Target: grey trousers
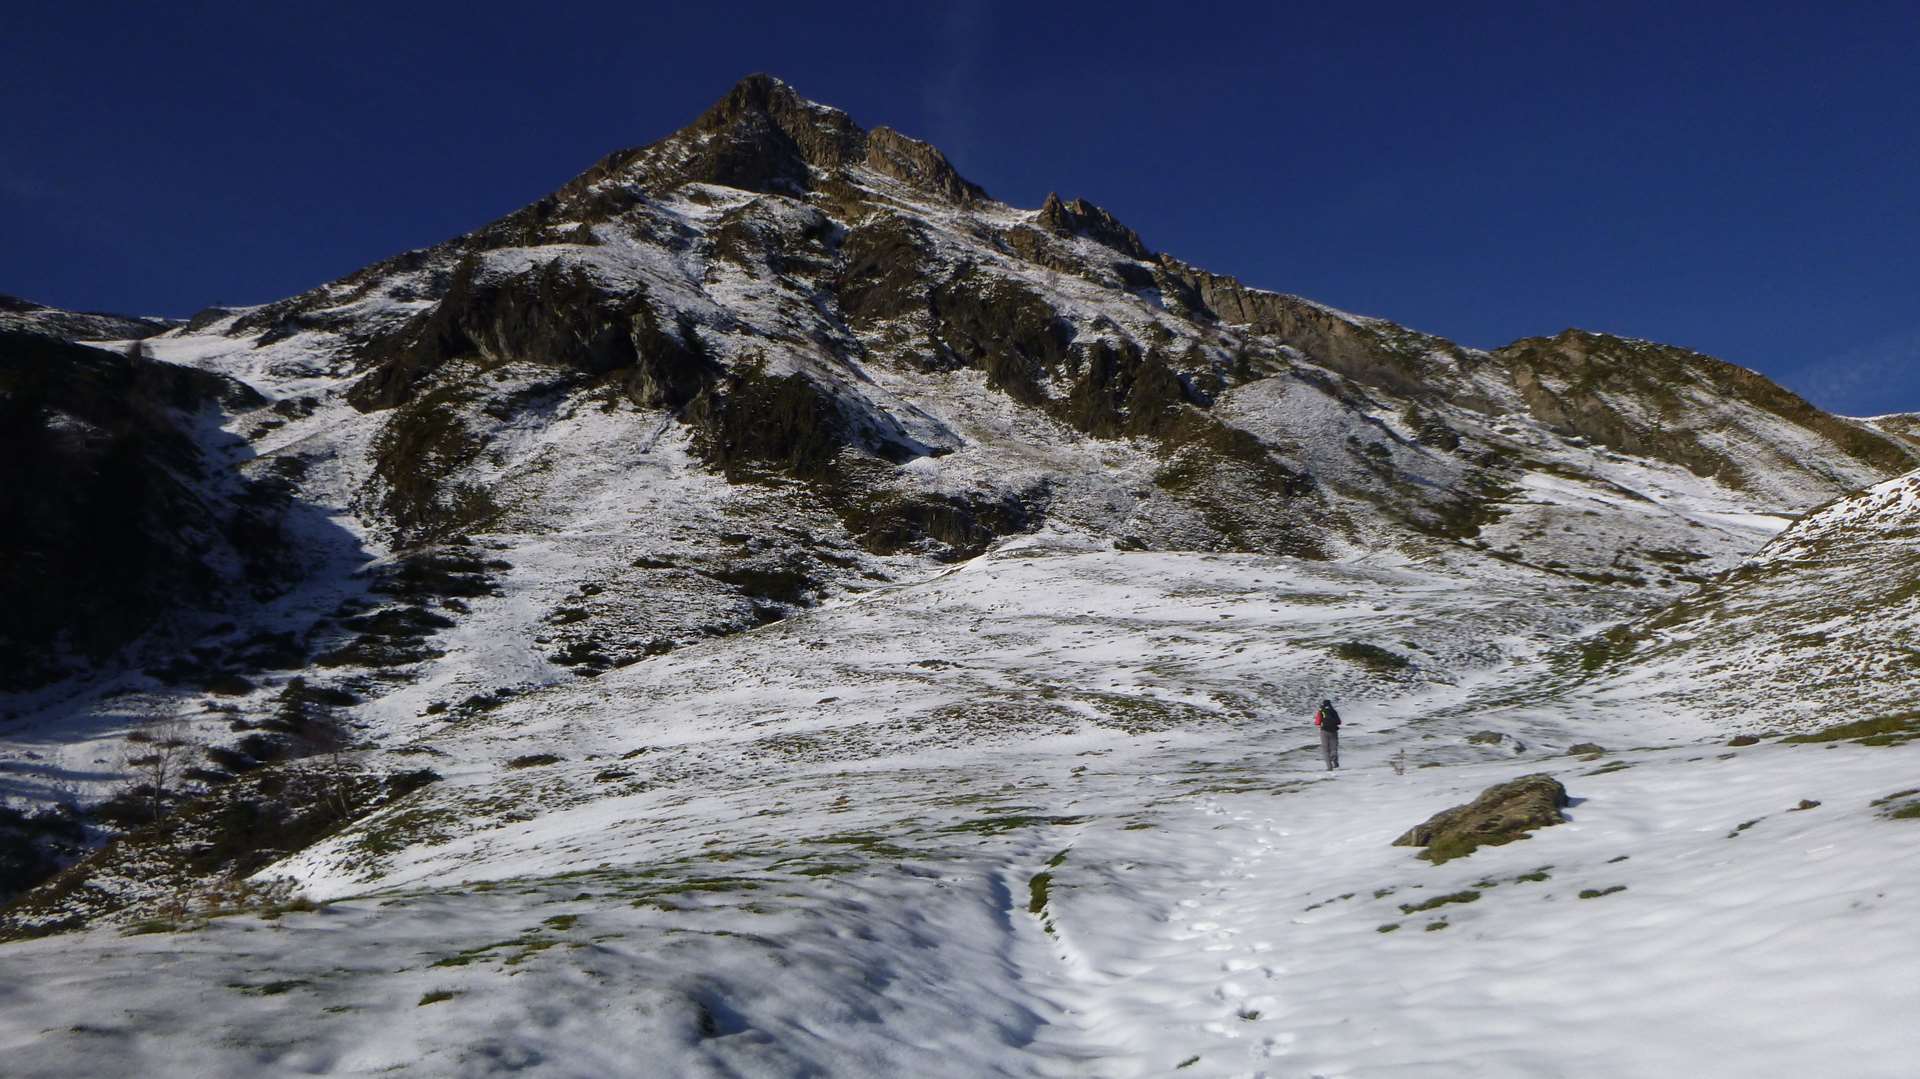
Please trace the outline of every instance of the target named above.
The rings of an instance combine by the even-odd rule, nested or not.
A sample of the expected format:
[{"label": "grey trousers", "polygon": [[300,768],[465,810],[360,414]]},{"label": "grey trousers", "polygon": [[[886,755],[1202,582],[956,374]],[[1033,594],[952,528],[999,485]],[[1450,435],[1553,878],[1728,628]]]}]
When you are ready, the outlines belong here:
[{"label": "grey trousers", "polygon": [[1339,768],[1339,756],[1338,733],[1337,729],[1330,730],[1323,728],[1319,730],[1321,746],[1328,771]]}]

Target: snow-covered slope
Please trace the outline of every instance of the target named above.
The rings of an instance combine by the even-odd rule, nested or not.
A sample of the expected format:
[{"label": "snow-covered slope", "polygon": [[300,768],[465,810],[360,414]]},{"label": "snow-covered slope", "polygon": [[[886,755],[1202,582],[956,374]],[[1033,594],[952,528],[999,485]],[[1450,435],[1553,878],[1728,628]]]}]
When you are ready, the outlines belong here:
[{"label": "snow-covered slope", "polygon": [[1831,503],[1801,519],[1747,561],[1657,615],[1614,632],[1610,659],[1582,694],[1599,704],[1643,710],[1684,706],[1712,713],[1730,728],[1747,732],[1800,730],[1852,721],[1893,721],[1916,715],[1915,678],[1920,662],[1920,474],[1909,473]]},{"label": "snow-covered slope", "polygon": [[[1452,581],[1412,566],[1331,566],[1263,556],[1131,553],[1021,543],[931,581],[806,614],[466,719],[423,721],[378,757],[428,763],[446,777],[269,871],[324,907],[203,919],[165,910],[124,938],[106,930],[10,945],[1,1034],[17,1075],[103,1070],[206,1075],[275,1071],[438,1074],[843,1075],[1334,1075],[1749,1074],[1819,1068],[1833,1038],[1847,1041],[1849,1076],[1899,1076],[1910,1061],[1915,947],[1902,899],[1919,886],[1920,827],[1887,813],[1913,799],[1908,748],[1699,745],[1712,724],[1685,714],[1613,723],[1546,708],[1479,741],[1477,700],[1538,676],[1538,656],[1582,611],[1556,612],[1526,581]],[[1577,800],[1569,823],[1435,867],[1388,843],[1406,827],[1496,781],[1534,770],[1557,774]],[[1327,691],[1346,704],[1348,771],[1321,772],[1298,703]],[[1336,651],[1354,638],[1393,642],[1410,665],[1379,670]],[[1568,744],[1596,740],[1634,750],[1566,757]]]}]

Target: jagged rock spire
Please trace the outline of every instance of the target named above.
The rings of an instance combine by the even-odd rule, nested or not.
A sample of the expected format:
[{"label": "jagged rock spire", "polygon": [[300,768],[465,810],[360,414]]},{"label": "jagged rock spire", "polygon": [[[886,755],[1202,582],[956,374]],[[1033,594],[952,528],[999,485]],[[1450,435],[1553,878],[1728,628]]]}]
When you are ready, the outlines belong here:
[{"label": "jagged rock spire", "polygon": [[861,166],[962,206],[986,200],[986,191],[962,177],[938,148],[885,127],[863,130],[845,111],[805,99],[786,83],[768,74],[746,76],[675,139],[689,135],[689,157],[682,169],[682,178],[758,190],[809,189],[812,185],[811,168],[834,173]]},{"label": "jagged rock spire", "polygon": [[1081,235],[1140,260],[1152,260],[1154,256],[1135,231],[1127,227],[1109,212],[1082,198],[1076,198],[1069,202],[1063,202],[1057,193],[1050,193],[1039,211],[1039,223],[1048,230],[1063,235]]}]

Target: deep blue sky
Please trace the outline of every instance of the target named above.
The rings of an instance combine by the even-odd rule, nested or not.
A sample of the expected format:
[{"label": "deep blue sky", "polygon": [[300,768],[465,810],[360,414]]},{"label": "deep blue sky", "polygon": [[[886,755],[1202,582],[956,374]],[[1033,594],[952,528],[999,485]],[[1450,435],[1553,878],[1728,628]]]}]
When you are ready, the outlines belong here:
[{"label": "deep blue sky", "polygon": [[287,296],[386,255],[458,234],[541,196],[612,149],[652,141],[689,121],[745,72],[769,70],[810,96],[934,142],[997,198],[1031,207],[1053,189],[1106,205],[1157,247],[1214,270],[1484,346],[1574,325],[1684,344],[1766,371],[1828,406],[1856,412],[1920,409],[1920,115],[1920,5],[1833,5],[1809,15],[1778,5],[1247,5],[963,3],[943,6],[766,4],[54,4],[14,0],[0,16],[0,290],[68,307],[168,314]]}]

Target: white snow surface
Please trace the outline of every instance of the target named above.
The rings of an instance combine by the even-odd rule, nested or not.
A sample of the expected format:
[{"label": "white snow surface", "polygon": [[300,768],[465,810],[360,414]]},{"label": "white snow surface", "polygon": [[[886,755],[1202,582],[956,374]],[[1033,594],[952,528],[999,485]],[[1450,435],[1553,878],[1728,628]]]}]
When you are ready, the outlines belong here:
[{"label": "white snow surface", "polygon": [[[534,693],[458,728],[424,717],[389,741],[429,747],[445,781],[269,871],[325,905],[315,912],[213,918],[170,933],[88,932],[4,946],[0,1040],[11,1075],[339,1075],[946,1076],[1495,1076],[1909,1074],[1916,1041],[1920,827],[1871,803],[1916,786],[1914,749],[1843,744],[1723,748],[1714,725],[1688,712],[1599,720],[1543,699],[1523,712],[1488,713],[1480,705],[1539,679],[1552,642],[1588,612],[1551,606],[1531,581],[1464,581],[1411,564],[1319,564],[1250,556],[1120,553],[1044,538],[1017,542],[956,569],[582,682]],[[1389,843],[1404,829],[1494,783],[1536,770],[1560,777],[1574,799],[1567,823],[1436,867]],[[1323,771],[1304,717],[1322,693],[1344,702],[1346,769]],[[1385,681],[1325,650],[1351,638],[1397,643],[1414,667]],[[1574,740],[1618,747],[1603,760],[1563,754]],[[1490,725],[1506,736],[1498,745],[1469,745],[1463,735]],[[560,758],[537,768],[507,764],[537,750]],[[1464,891],[1475,901],[1402,909]]]}]

